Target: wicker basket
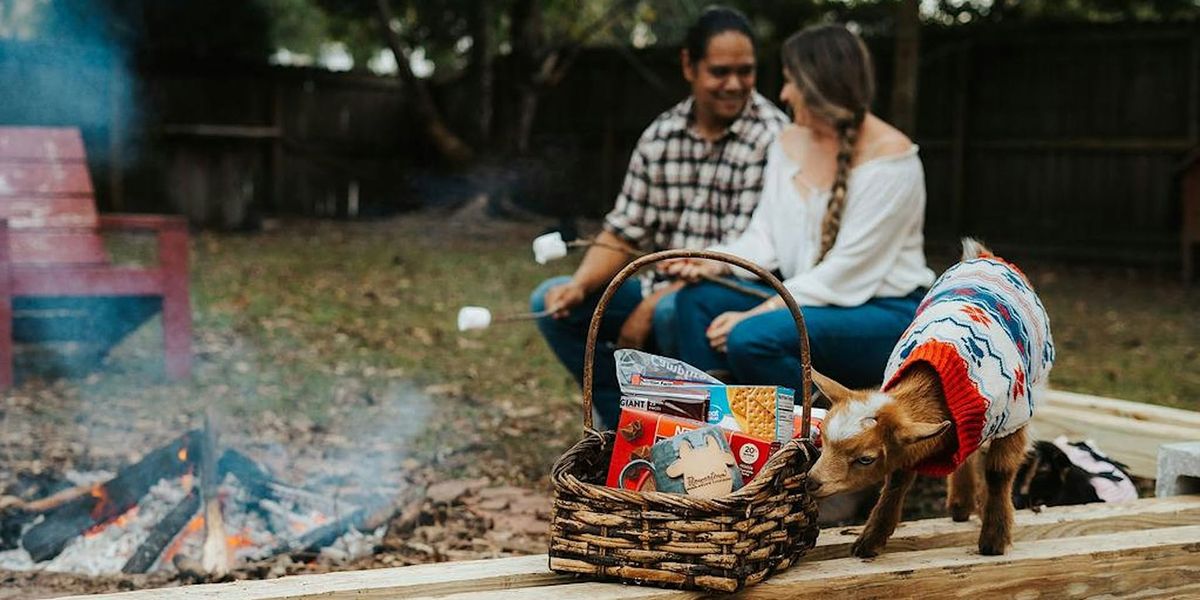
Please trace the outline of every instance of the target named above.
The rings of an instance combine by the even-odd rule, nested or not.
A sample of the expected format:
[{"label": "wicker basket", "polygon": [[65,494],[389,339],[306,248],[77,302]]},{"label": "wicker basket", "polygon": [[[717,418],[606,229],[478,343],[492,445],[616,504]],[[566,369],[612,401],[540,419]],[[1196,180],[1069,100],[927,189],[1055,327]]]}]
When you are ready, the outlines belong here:
[{"label": "wicker basket", "polygon": [[[549,555],[550,570],[588,575],[594,578],[681,588],[733,592],[790,566],[815,544],[818,533],[816,503],[806,492],[807,472],[818,456],[810,437],[811,383],[809,348],[803,318],[795,302],[777,278],[756,265],[730,255],[704,251],[672,250],[641,256],[617,274],[603,294],[592,317],[586,345],[583,391],[584,405],[584,437],[555,463],[552,474],[555,496]],[[595,347],[601,319],[613,294],[625,280],[650,263],[672,258],[705,258],[723,261],[755,273],[781,294],[797,325],[801,342],[803,420],[801,435],[782,446],[750,483],[726,497],[706,499],[681,495],[610,488],[603,486],[616,434],[592,429],[592,395]]]}]

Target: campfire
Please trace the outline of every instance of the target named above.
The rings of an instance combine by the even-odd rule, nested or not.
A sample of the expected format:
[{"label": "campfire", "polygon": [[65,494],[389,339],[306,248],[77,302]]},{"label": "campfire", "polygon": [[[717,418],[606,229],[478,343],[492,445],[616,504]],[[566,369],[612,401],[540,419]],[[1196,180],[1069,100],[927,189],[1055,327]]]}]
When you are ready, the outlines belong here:
[{"label": "campfire", "polygon": [[114,477],[88,485],[81,485],[0,513],[0,568],[16,570],[39,569],[95,575],[173,570],[195,579],[220,580],[237,566],[283,554],[316,556],[325,551],[347,557],[369,552],[392,510],[386,497],[363,492],[332,497],[278,480],[267,468],[234,448],[221,448],[209,419],[202,430],[190,431],[119,471]]}]

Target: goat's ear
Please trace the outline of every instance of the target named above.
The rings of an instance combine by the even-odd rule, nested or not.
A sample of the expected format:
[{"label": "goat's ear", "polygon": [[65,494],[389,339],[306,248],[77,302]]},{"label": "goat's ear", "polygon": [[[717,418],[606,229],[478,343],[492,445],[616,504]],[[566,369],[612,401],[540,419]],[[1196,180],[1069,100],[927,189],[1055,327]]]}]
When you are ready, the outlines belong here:
[{"label": "goat's ear", "polygon": [[912,423],[905,427],[899,436],[899,440],[905,444],[911,444],[932,439],[943,433],[950,428],[951,422],[947,420],[937,423],[922,423],[918,422]]},{"label": "goat's ear", "polygon": [[814,369],[811,369],[812,380],[820,392],[830,400],[831,405],[837,405],[845,401],[851,397],[852,393],[850,390],[839,383],[825,376]]}]

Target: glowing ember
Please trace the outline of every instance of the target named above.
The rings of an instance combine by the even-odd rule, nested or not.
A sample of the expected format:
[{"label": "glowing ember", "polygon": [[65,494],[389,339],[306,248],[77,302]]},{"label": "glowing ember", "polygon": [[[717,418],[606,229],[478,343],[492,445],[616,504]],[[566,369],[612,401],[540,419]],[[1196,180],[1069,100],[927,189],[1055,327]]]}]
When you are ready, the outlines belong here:
[{"label": "glowing ember", "polygon": [[93,520],[98,521],[103,521],[110,510],[110,500],[105,487],[101,484],[96,484],[91,488],[90,495],[97,500],[90,513]]},{"label": "glowing ember", "polygon": [[134,506],[133,508],[117,517],[116,519],[108,523],[100,523],[87,530],[84,534],[85,537],[93,537],[97,535],[103,530],[110,526],[114,527],[123,528],[136,518],[138,511],[138,507]]},{"label": "glowing ember", "polygon": [[185,447],[181,447],[177,455],[181,462],[186,462],[188,458],[188,454],[186,446]]},{"label": "glowing ember", "polygon": [[198,514],[192,518],[171,544],[169,548],[162,554],[161,564],[170,564],[179,551],[190,536],[203,529],[205,522],[203,514]]},{"label": "glowing ember", "polygon": [[255,542],[249,535],[249,530],[245,528],[237,534],[226,536],[226,545],[231,555],[238,549],[256,546]]}]

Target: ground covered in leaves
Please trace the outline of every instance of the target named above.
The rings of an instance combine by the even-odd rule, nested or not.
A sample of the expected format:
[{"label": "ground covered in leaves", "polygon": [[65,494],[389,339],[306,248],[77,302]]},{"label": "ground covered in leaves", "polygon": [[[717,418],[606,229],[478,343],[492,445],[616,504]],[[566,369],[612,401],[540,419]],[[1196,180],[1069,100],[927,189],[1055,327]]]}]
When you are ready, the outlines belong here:
[{"label": "ground covered in leaves", "polygon": [[[326,557],[280,559],[240,570],[241,576],[264,577],[317,570],[378,567],[544,551],[550,464],[581,434],[580,392],[528,323],[498,325],[484,332],[457,333],[454,320],[459,306],[478,303],[498,314],[525,311],[530,290],[545,277],[571,271],[575,258],[544,267],[533,262],[528,243],[546,224],[453,219],[444,214],[424,213],[375,222],[284,221],[256,234],[196,233],[192,245],[195,375],[189,383],[162,380],[158,322],[152,321],[115,349],[99,371],[81,379],[47,381],[27,379],[0,402],[0,494],[26,500],[46,494],[70,473],[117,469],[200,423],[206,408],[216,411],[223,440],[262,461],[280,478],[299,484],[333,480],[348,489],[374,485],[396,495],[398,515],[374,556],[352,562]],[[1181,288],[1173,274],[1024,263],[1049,309],[1059,351],[1052,382],[1058,388],[1200,410],[1200,292]],[[44,573],[0,573],[0,599],[163,585],[171,583],[159,576],[92,578]]]}]

